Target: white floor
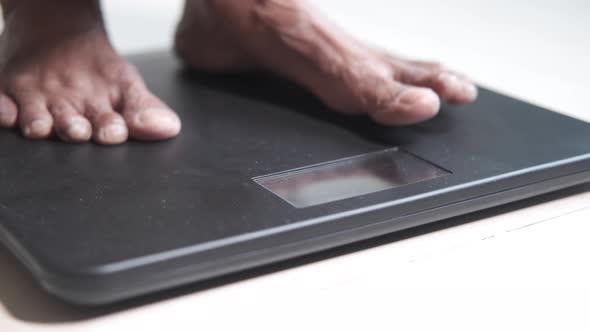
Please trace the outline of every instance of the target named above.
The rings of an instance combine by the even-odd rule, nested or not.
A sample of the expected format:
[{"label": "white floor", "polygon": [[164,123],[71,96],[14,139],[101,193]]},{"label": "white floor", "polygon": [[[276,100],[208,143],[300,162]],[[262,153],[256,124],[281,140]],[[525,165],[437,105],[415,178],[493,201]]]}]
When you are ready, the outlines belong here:
[{"label": "white floor", "polygon": [[[106,313],[70,308],[44,295],[4,250],[0,248],[0,331],[97,331],[130,330],[152,331],[171,330],[311,330],[394,330],[513,331],[531,330],[590,331],[590,239],[590,185],[568,192],[469,217],[472,222],[333,258],[203,291],[183,294],[142,306]],[[590,121],[590,60],[590,1],[535,0],[512,1],[422,0],[402,1],[396,0],[313,0],[328,14],[360,37],[402,54],[441,61],[472,76],[481,84],[520,98]],[[171,33],[181,8],[181,1],[143,0],[104,0],[114,43],[124,53],[169,46]]]}]

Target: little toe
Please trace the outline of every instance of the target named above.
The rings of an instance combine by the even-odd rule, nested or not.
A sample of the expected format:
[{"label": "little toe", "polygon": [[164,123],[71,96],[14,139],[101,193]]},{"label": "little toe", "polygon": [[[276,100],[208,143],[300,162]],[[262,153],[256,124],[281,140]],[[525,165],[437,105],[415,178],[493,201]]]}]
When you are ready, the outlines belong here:
[{"label": "little toe", "polygon": [[438,95],[433,90],[426,88],[409,86],[402,89],[394,100],[385,107],[368,114],[377,122],[386,125],[395,125],[399,126],[415,124],[433,118],[438,112],[440,108],[440,100]]},{"label": "little toe", "polygon": [[30,102],[22,104],[20,111],[19,121],[22,132],[25,137],[31,139],[42,139],[47,138],[51,135],[53,128],[53,119],[46,105],[39,101],[30,101]]},{"label": "little toe", "polygon": [[12,128],[17,125],[17,120],[18,114],[17,107],[13,100],[9,97],[1,93],[0,94],[0,127],[5,128]]},{"label": "little toe", "polygon": [[90,122],[84,117],[72,106],[68,104],[62,104],[58,106],[51,106],[50,111],[54,118],[54,126],[57,134],[64,142],[81,143],[89,141],[92,135],[92,128]]},{"label": "little toe", "polygon": [[125,92],[122,114],[126,122],[129,129],[129,136],[135,139],[151,141],[168,139],[178,135],[181,128],[181,122],[177,114],[156,97],[149,92],[145,87],[135,87]]}]

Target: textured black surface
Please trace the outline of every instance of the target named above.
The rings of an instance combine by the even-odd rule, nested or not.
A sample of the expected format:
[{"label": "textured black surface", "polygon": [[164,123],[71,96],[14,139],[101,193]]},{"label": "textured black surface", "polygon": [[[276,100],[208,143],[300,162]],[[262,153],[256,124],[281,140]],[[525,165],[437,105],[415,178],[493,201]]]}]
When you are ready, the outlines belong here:
[{"label": "textured black surface", "polygon": [[[299,242],[327,234],[387,220],[395,220],[381,232],[410,227],[397,225],[395,219],[420,212],[566,175],[589,171],[590,125],[579,121],[483,90],[477,102],[469,106],[445,107],[437,118],[424,124],[405,128],[389,128],[376,125],[365,118],[339,116],[327,110],[315,99],[298,88],[269,76],[247,74],[226,76],[198,75],[184,72],[167,53],[153,53],[133,57],[152,89],[181,114],[183,133],[174,140],[153,144],[133,142],[117,147],[66,144],[55,141],[28,142],[12,131],[0,131],[0,229],[3,241],[17,253],[50,290],[76,302],[92,303],[107,302],[136,294],[237,270],[311,251],[296,248],[279,253],[272,248]],[[406,150],[451,171],[452,175],[372,194],[303,209],[296,209],[252,181],[253,177],[388,148],[399,145]],[[358,238],[352,235],[341,241],[328,241],[317,247],[328,247],[370,236],[359,231]],[[465,212],[461,209],[440,214],[440,218]],[[278,232],[283,236],[270,239],[270,235]],[[521,193],[509,200],[527,196]],[[292,233],[297,229],[307,233]]]}]

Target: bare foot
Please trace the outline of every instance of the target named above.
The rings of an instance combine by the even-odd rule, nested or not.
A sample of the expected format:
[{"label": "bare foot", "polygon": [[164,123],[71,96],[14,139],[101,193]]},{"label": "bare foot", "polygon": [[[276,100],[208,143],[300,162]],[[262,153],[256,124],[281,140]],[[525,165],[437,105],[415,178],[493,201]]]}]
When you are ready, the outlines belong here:
[{"label": "bare foot", "polygon": [[210,71],[228,71],[258,68],[271,70],[306,87],[320,98],[330,107],[340,112],[352,114],[367,114],[377,122],[388,125],[406,125],[426,120],[436,115],[439,110],[441,98],[451,103],[468,103],[474,101],[477,95],[477,87],[462,75],[452,72],[435,63],[411,61],[394,56],[384,51],[370,47],[347,34],[324,17],[305,0],[188,0],[183,19],[179,25],[176,38],[176,52],[188,65],[198,69]]},{"label": "bare foot", "polygon": [[149,92],[137,71],[114,51],[105,32],[98,1],[90,0],[31,1],[30,0],[4,1],[5,27],[0,40],[0,127],[20,127],[24,136],[33,139],[43,139],[55,134],[66,142],[85,142],[91,139],[100,144],[117,144],[126,141],[129,137],[142,140],[161,140],[176,136],[180,129],[180,119],[165,104]]}]

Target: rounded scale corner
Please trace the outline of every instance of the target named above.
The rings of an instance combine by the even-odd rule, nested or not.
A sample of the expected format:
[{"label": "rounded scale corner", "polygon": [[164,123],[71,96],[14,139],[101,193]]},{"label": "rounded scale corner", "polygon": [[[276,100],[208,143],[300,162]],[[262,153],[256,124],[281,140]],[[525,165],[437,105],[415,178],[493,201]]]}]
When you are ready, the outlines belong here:
[{"label": "rounded scale corner", "polygon": [[114,302],[117,298],[115,290],[105,277],[105,271],[99,267],[83,267],[77,268],[70,266],[64,261],[56,261],[45,255],[37,253],[33,253],[26,249],[17,241],[6,232],[0,229],[0,245],[4,245],[31,274],[38,281],[42,288],[61,300],[71,304],[89,306],[94,306]]},{"label": "rounded scale corner", "polygon": [[42,264],[38,264],[33,271],[37,276],[43,289],[59,299],[70,304],[81,306],[98,306],[113,303],[123,296],[120,291],[111,281],[106,271],[99,266],[95,267],[85,267],[75,268],[57,263],[42,262]]},{"label": "rounded scale corner", "polygon": [[40,281],[43,289],[58,299],[71,305],[83,307],[94,307],[111,304],[117,300],[110,297],[105,297],[103,292],[99,291],[93,289],[92,285],[88,285],[83,287],[73,286],[67,283],[57,282],[54,280],[48,280],[44,279]]}]

